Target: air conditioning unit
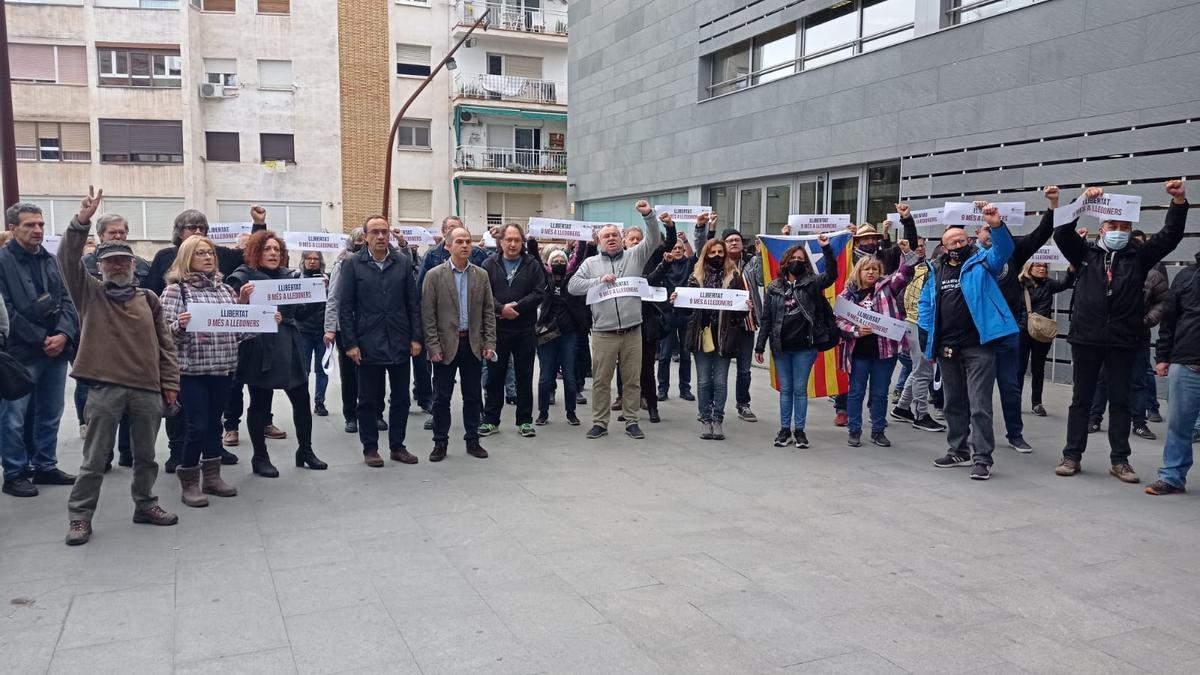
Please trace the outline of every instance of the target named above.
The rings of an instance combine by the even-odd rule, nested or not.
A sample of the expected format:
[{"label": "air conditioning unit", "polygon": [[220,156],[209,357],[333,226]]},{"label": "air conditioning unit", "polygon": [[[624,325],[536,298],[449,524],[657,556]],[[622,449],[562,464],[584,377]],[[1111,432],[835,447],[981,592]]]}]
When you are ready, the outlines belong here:
[{"label": "air conditioning unit", "polygon": [[459,116],[461,122],[468,123],[472,121],[474,116],[473,112],[467,111],[461,111]]},{"label": "air conditioning unit", "polygon": [[199,94],[201,98],[218,99],[224,98],[227,96],[224,85],[209,83],[204,83],[199,86]]}]

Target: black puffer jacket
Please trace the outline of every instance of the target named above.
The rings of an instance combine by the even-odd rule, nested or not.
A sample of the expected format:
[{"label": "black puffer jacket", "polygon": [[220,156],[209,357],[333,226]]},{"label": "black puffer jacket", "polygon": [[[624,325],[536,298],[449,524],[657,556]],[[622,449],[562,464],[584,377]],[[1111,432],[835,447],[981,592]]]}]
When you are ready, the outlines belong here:
[{"label": "black puffer jacket", "polygon": [[[1021,271],[1026,262],[1043,246],[1048,242],[1053,232],[1053,209],[1047,209],[1037,228],[1027,235],[1014,237],[1014,250],[998,280],[999,287],[1014,317],[1022,317],[1025,311],[1024,306],[1023,285],[1019,277]],[[1021,318],[1021,326],[1026,321]]]},{"label": "black puffer jacket", "polygon": [[[298,309],[305,305],[284,305],[277,308],[283,319],[278,328],[278,332],[258,334],[242,342],[239,347],[238,368],[238,379],[248,385],[260,388],[286,390],[301,386],[307,378],[303,363],[301,338],[297,319]],[[293,277],[292,271],[282,267],[272,270],[249,267],[242,264],[225,281],[237,294],[246,282],[288,279]]]},{"label": "black puffer jacket", "polygon": [[1156,353],[1156,363],[1175,363],[1192,366],[1200,366],[1200,252],[1196,256],[1196,263],[1179,272],[1171,285],[1165,301],[1159,330]]},{"label": "black puffer jacket", "polygon": [[1078,278],[1072,300],[1072,316],[1068,339],[1069,343],[1089,346],[1133,348],[1143,344],[1145,308],[1143,291],[1146,278],[1152,267],[1178,246],[1183,237],[1188,208],[1187,202],[1180,204],[1172,203],[1167,211],[1163,228],[1140,246],[1131,241],[1124,249],[1113,253],[1096,244],[1085,242],[1075,231],[1075,221],[1055,229],[1054,239],[1060,250],[1077,271]]},{"label": "black puffer jacket", "polygon": [[817,312],[817,302],[829,303],[822,292],[836,282],[838,273],[836,257],[831,247],[825,246],[822,250],[825,272],[818,275],[810,273],[799,279],[794,286],[783,274],[768,285],[763,303],[762,323],[755,345],[755,352],[763,353],[769,340],[772,354],[782,353],[782,328],[787,311],[786,304],[790,294],[794,292],[800,313],[809,320],[809,345],[822,341],[821,336],[836,337],[838,329],[834,323],[821,320],[829,313]]},{"label": "black puffer jacket", "polygon": [[368,248],[346,257],[338,273],[337,301],[339,336],[344,349],[360,348],[363,364],[385,365],[405,362],[410,358],[411,342],[422,340],[419,295],[410,257],[391,249],[384,259],[382,271],[374,261]]},{"label": "black puffer jacket", "polygon": [[[1033,312],[1047,318],[1053,318],[1053,296],[1074,286],[1076,278],[1075,272],[1068,272],[1066,276],[1061,279],[1049,277],[1043,280],[1038,280],[1030,278],[1023,280],[1021,287],[1029,292],[1031,308]],[[1020,300],[1018,318],[1019,324],[1023,329],[1027,327],[1028,320],[1023,291],[1019,296]]]}]

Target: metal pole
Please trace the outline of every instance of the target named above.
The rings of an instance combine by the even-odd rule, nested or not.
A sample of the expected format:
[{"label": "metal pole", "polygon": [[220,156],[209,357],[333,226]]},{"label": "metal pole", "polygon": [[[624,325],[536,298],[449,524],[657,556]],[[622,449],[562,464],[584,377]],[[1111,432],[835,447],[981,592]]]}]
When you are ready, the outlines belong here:
[{"label": "metal pole", "polygon": [[[388,220],[390,209],[390,194],[392,182],[392,168],[393,148],[400,123],[407,110],[415,100],[455,53],[478,27],[484,24],[491,11],[489,7],[469,29],[466,33],[443,58],[408,99],[404,104],[395,118],[390,130],[386,151],[385,172],[383,195],[383,204],[381,212],[384,219]],[[4,0],[0,0],[1,6]]]},{"label": "metal pole", "polygon": [[13,110],[5,0],[0,0],[0,172],[3,176],[3,206],[7,208],[19,201],[19,192],[15,139],[15,124]]}]

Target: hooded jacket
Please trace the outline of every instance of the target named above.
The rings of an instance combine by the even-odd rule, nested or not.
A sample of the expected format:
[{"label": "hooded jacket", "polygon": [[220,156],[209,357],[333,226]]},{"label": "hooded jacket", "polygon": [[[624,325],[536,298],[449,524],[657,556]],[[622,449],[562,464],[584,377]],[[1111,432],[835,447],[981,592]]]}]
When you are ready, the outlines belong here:
[{"label": "hooded jacket", "polygon": [[1156,362],[1200,366],[1200,253],[1196,253],[1196,264],[1189,266],[1177,274],[1164,301],[1162,318],[1159,328],[1156,353]]}]

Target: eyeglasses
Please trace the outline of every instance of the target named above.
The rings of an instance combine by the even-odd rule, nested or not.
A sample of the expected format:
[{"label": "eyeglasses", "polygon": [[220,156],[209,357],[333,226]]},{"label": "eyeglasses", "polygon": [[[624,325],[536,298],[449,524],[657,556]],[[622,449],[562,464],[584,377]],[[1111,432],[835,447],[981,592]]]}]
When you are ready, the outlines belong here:
[{"label": "eyeglasses", "polygon": [[192,224],[186,224],[182,226],[182,230],[187,231],[198,232],[206,234],[208,230],[207,226]]},{"label": "eyeglasses", "polygon": [[215,251],[211,250],[199,250],[192,253],[196,257],[204,257],[206,258],[211,257],[215,257]]}]

